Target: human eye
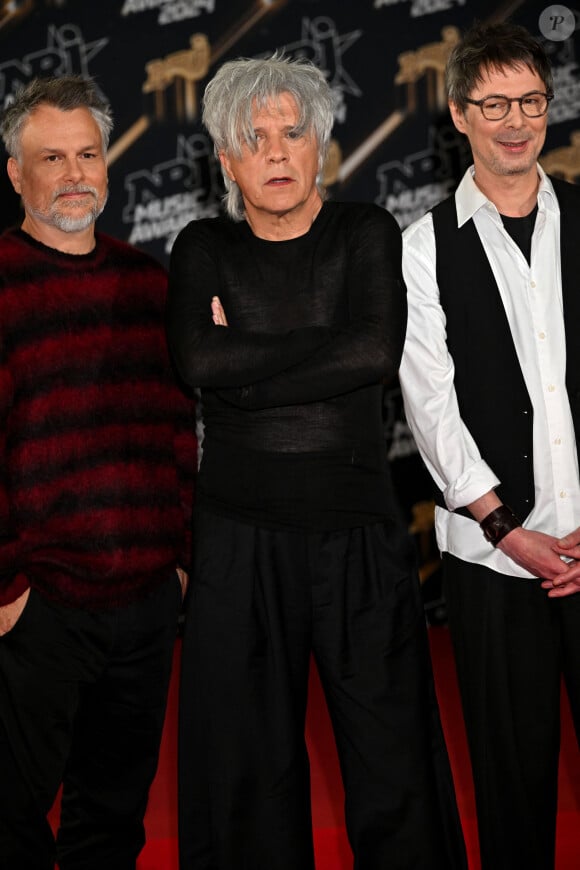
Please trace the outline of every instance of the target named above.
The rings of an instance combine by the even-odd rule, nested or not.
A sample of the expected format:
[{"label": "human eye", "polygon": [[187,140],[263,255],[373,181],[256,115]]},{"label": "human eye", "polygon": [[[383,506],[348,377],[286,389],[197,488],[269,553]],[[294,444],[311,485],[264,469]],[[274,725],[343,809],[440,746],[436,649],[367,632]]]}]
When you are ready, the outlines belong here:
[{"label": "human eye", "polygon": [[287,130],[287,137],[291,140],[297,140],[301,138],[303,134],[300,129],[294,127]]},{"label": "human eye", "polygon": [[493,111],[504,111],[506,107],[507,103],[506,98],[499,96],[490,96],[483,101],[483,106],[486,110]]},{"label": "human eye", "polygon": [[535,109],[544,104],[544,99],[545,99],[543,95],[539,93],[531,93],[526,95],[522,98],[522,102],[526,107]]}]

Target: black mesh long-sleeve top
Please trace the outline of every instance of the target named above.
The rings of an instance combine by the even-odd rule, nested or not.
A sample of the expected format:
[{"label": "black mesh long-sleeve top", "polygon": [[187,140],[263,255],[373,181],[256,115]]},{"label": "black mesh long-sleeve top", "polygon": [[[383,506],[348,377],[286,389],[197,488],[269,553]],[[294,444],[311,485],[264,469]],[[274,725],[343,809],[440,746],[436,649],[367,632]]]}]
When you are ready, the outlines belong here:
[{"label": "black mesh long-sleeve top", "polygon": [[[380,521],[393,513],[393,501],[382,426],[382,386],[397,374],[406,327],[406,294],[401,272],[401,235],[393,216],[375,205],[326,202],[307,234],[285,241],[266,241],[255,236],[245,221],[238,223],[224,217],[191,222],[178,236],[171,255],[167,324],[169,344],[180,374],[188,385],[201,388],[205,436],[196,500],[204,508],[257,524],[318,530],[344,528]],[[220,297],[228,322],[227,328],[212,324],[211,297]]]}]

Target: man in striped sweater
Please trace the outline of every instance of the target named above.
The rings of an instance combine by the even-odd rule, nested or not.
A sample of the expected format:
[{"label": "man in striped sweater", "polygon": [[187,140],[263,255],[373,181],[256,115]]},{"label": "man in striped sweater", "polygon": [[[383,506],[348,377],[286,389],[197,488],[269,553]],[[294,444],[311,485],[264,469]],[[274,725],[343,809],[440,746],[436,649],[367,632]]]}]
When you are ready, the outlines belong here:
[{"label": "man in striped sweater", "polygon": [[[144,842],[143,815],[157,763],[178,613],[187,579],[189,527],[195,448],[192,405],[175,383],[165,343],[163,320],[167,276],[161,266],[143,253],[94,231],[107,197],[106,149],[111,127],[111,112],[90,81],[75,76],[34,81],[18,94],[2,120],[1,130],[8,155],[8,174],[25,207],[23,225],[0,236],[0,863],[4,870],[52,870],[56,856],[62,870],[73,868],[133,869]],[[46,816],[63,782],[61,821],[55,844]]]}]

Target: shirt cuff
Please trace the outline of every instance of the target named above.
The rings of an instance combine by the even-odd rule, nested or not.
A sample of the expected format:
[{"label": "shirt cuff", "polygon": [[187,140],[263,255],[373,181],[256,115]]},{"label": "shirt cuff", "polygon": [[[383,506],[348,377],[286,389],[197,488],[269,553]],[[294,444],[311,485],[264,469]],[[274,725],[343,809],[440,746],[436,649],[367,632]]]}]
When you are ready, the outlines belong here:
[{"label": "shirt cuff", "polygon": [[498,486],[501,482],[491,470],[484,460],[479,459],[471,467],[446,487],[443,493],[446,506],[451,511],[467,506]]}]

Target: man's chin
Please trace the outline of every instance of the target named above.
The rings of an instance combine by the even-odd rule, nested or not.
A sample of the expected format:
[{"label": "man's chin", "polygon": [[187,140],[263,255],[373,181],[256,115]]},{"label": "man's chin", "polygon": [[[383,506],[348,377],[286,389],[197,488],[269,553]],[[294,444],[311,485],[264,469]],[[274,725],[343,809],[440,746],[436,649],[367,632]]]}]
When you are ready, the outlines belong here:
[{"label": "man's chin", "polygon": [[537,160],[535,156],[526,155],[525,158],[523,155],[517,159],[515,156],[511,159],[500,161],[501,174],[508,175],[523,175],[527,173],[535,171],[537,166]]},{"label": "man's chin", "polygon": [[58,213],[52,215],[52,224],[58,229],[66,233],[71,233],[80,232],[85,230],[95,223],[97,218],[100,213],[95,209],[91,209],[90,211],[81,215],[75,214],[66,214]]}]

